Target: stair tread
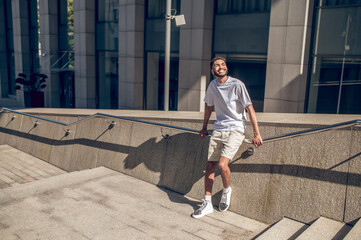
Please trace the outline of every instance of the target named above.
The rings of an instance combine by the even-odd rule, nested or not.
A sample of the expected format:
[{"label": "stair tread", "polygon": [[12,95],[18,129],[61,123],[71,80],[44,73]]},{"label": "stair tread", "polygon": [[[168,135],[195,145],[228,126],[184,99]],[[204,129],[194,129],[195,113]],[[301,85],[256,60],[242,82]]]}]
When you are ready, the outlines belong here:
[{"label": "stair tread", "polygon": [[74,184],[78,184],[96,178],[113,174],[119,174],[119,173],[104,167],[95,168],[79,171],[53,176],[48,178],[26,183],[21,185],[15,186],[10,188],[0,189],[0,205],[19,199],[20,199],[39,193],[48,191],[62,187],[69,186]]},{"label": "stair tread", "polygon": [[300,231],[301,231],[308,226],[307,225],[303,223],[293,220],[289,218],[285,217],[277,223],[256,239],[259,240],[267,240],[271,239],[284,240],[290,239],[292,237]]},{"label": "stair tread", "polygon": [[338,237],[344,235],[341,233],[345,232],[349,232],[348,231],[350,227],[346,225],[343,223],[330,219],[323,217],[321,217],[318,219],[306,230],[295,240],[299,240],[331,240],[342,239],[342,237]]},{"label": "stair tread", "polygon": [[360,240],[361,238],[361,218],[360,218],[357,223],[353,226],[351,230],[346,236],[344,239],[345,240]]}]

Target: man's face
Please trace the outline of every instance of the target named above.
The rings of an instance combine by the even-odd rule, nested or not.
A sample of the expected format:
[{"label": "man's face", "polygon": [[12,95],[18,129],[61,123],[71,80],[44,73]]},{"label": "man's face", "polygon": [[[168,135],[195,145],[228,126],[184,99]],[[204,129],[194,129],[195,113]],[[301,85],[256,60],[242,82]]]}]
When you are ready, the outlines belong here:
[{"label": "man's face", "polygon": [[217,77],[223,77],[227,75],[228,73],[228,69],[226,63],[222,60],[220,59],[218,60],[213,63],[212,70],[212,74],[216,76]]}]

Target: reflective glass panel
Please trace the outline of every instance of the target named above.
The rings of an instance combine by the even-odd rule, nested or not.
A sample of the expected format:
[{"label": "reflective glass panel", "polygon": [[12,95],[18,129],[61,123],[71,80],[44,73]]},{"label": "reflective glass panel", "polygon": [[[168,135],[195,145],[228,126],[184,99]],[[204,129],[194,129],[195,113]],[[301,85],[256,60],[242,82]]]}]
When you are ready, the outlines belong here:
[{"label": "reflective glass panel", "polygon": [[217,14],[221,14],[240,13],[263,12],[269,12],[270,10],[271,0],[218,0],[216,6],[217,6],[216,10]]},{"label": "reflective glass panel", "polygon": [[118,52],[102,51],[98,51],[98,81],[99,87],[98,85],[99,103],[98,102],[99,108],[106,109],[114,109],[118,108]]},{"label": "reflective glass panel", "polygon": [[[310,78],[308,106],[307,111],[311,113],[329,113],[352,114],[361,114],[361,96],[360,92],[361,78],[361,30],[361,6],[350,6],[352,1],[320,1],[321,6],[317,10],[317,18],[315,22],[314,46]],[[339,7],[328,7],[337,5]],[[345,7],[342,5],[349,5]]]}]

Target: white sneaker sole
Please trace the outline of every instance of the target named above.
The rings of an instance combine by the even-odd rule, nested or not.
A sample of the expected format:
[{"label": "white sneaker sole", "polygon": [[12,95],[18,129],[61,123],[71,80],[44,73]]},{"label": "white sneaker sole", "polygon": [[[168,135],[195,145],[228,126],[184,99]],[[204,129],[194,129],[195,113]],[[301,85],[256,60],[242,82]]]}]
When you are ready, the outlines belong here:
[{"label": "white sneaker sole", "polygon": [[203,217],[208,214],[213,213],[213,208],[212,211],[207,212],[199,215],[194,215],[194,214],[193,212],[191,216],[194,218],[198,219]]}]

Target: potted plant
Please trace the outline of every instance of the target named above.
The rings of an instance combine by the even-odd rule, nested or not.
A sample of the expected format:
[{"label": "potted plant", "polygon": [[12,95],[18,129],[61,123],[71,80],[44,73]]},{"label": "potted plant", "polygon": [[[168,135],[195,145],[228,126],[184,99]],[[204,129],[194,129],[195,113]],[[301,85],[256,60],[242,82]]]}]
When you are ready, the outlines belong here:
[{"label": "potted plant", "polygon": [[16,90],[21,90],[21,85],[23,86],[25,107],[44,107],[44,94],[42,91],[46,86],[45,81],[46,83],[46,78],[49,78],[44,74],[42,74],[34,73],[29,76],[29,79],[27,79],[27,75],[22,73],[17,74],[19,77],[15,80],[17,84],[16,86]]}]

